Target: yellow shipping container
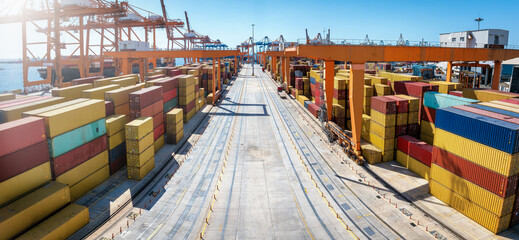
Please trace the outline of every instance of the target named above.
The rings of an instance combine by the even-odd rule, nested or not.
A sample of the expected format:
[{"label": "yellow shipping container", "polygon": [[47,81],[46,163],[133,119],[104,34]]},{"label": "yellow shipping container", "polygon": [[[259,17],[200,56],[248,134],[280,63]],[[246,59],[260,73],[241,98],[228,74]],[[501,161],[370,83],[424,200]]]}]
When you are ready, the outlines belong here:
[{"label": "yellow shipping container", "polygon": [[457,85],[461,85],[458,83],[446,82],[440,81],[436,81],[436,82],[432,84],[434,84],[439,86],[439,92],[442,93],[447,94],[451,91],[455,91],[457,89]]},{"label": "yellow shipping container", "polygon": [[158,78],[160,79],[150,80],[152,81],[147,81],[144,83],[146,88],[149,87],[154,86],[156,82],[164,80],[164,78]]},{"label": "yellow shipping container", "polygon": [[519,109],[515,107],[512,107],[501,104],[497,104],[488,102],[483,102],[485,103],[477,103],[480,105],[496,108],[513,112],[518,113],[519,113]]},{"label": "yellow shipping container", "polygon": [[183,129],[183,122],[181,119],[181,121],[175,124],[168,124],[167,128],[167,132],[170,133],[175,134],[179,132],[179,131]]},{"label": "yellow shipping container", "polygon": [[109,78],[105,78],[94,80],[93,84],[94,88],[97,88],[113,84],[111,82],[111,81],[118,78],[114,77],[111,77]]},{"label": "yellow shipping container", "polygon": [[100,87],[98,87],[82,91],[82,97],[84,98],[95,99],[104,100],[105,98],[105,93],[112,90],[119,89],[120,87],[121,86],[117,85],[111,84],[113,85],[108,85]]},{"label": "yellow shipping container", "polygon": [[392,150],[382,151],[382,162],[387,162],[395,160],[394,159],[395,151],[394,149]]},{"label": "yellow shipping container", "polygon": [[79,98],[81,98],[83,89],[84,90],[91,89],[93,84],[87,83],[86,84],[82,84],[63,88],[53,89],[52,90],[52,96],[57,97],[64,97],[66,101],[73,100]]},{"label": "yellow shipping container", "polygon": [[369,134],[371,133],[369,131],[361,130],[361,139],[362,139],[368,142],[371,142]]},{"label": "yellow shipping container", "polygon": [[50,166],[50,162],[46,162],[42,164],[4,181],[0,183],[0,206],[21,196],[32,190],[37,188],[47,183],[52,180],[52,178]]},{"label": "yellow shipping container", "polygon": [[497,104],[505,106],[516,109],[516,111],[519,110],[519,105],[517,104],[507,102],[499,101],[492,101],[489,103]]},{"label": "yellow shipping container", "polygon": [[363,114],[370,115],[371,111],[371,110],[370,106],[363,106]]},{"label": "yellow shipping container", "polygon": [[362,155],[363,157],[368,163],[373,165],[374,164],[380,163],[382,159],[382,152],[371,144],[362,144],[361,147],[362,151]]},{"label": "yellow shipping container", "polygon": [[488,102],[498,100],[513,98],[513,96],[508,93],[490,91],[486,90],[470,89],[463,89],[463,97],[478,100],[484,102]]},{"label": "yellow shipping container", "polygon": [[185,106],[190,103],[194,101],[195,97],[195,96],[194,92],[190,94],[184,97],[185,96],[179,96],[179,105],[181,105]]},{"label": "yellow shipping container", "polygon": [[422,133],[429,136],[434,136],[435,131],[435,127],[434,123],[431,123],[427,121],[423,120],[421,120],[421,126],[420,124],[421,132]]},{"label": "yellow shipping container", "polygon": [[166,114],[168,124],[171,123],[173,124],[176,123],[180,122],[183,118],[183,109],[179,108],[174,108]]},{"label": "yellow shipping container", "polygon": [[122,87],[126,87],[134,85],[137,83],[137,79],[133,77],[125,77],[127,78],[122,78],[113,80],[112,79],[111,84],[116,84],[121,86]]},{"label": "yellow shipping container", "polygon": [[431,169],[430,167],[415,159],[410,156],[399,150],[397,150],[396,155],[396,159],[401,165],[417,174],[421,177],[428,180],[430,179],[430,173]]},{"label": "yellow shipping container", "polygon": [[183,76],[179,77],[179,89],[184,88],[187,86],[195,85],[195,81],[194,76],[190,75],[181,75]]},{"label": "yellow shipping container", "polygon": [[153,157],[147,161],[141,168],[132,167],[128,167],[127,169],[128,179],[136,180],[140,181],[141,180],[154,168],[155,164],[154,157]]},{"label": "yellow shipping container", "polygon": [[37,109],[30,111],[22,113],[22,117],[36,116],[39,114],[51,111],[80,103],[84,102],[89,100],[90,99],[80,98],[78,99],[72,100],[42,108]]},{"label": "yellow shipping container", "polygon": [[195,94],[195,97],[193,98],[196,98],[195,89],[195,85],[193,84],[185,87],[179,88],[178,89],[178,96],[181,97],[185,97],[190,95],[191,94]]},{"label": "yellow shipping container", "polygon": [[194,109],[190,111],[187,115],[183,117],[184,123],[186,123],[193,118],[196,113],[195,109]]},{"label": "yellow shipping container", "polygon": [[373,132],[370,132],[370,137],[371,143],[379,149],[383,151],[393,151],[395,147],[395,138],[387,139],[385,139],[378,135]]},{"label": "yellow shipping container", "polygon": [[164,135],[161,135],[154,143],[154,148],[155,152],[157,152],[164,146],[165,142]]},{"label": "yellow shipping container", "polygon": [[[482,144],[459,136],[440,129],[436,129],[434,139],[434,145],[474,163],[475,163],[507,177],[515,175],[519,172],[519,153],[513,154],[509,154]],[[492,156],[492,160],[489,160],[489,156]]]},{"label": "yellow shipping container", "polygon": [[363,114],[362,117],[362,125],[361,130],[369,132],[370,130],[371,121],[371,117],[369,115]]},{"label": "yellow shipping container", "polygon": [[13,93],[7,93],[3,94],[0,94],[0,102],[3,101],[11,100],[16,99],[16,95]]},{"label": "yellow shipping container", "polygon": [[346,100],[340,100],[333,98],[332,103],[335,104],[345,107],[346,105]]},{"label": "yellow shipping container", "polygon": [[364,97],[367,98],[369,97],[371,100],[370,96],[371,98],[374,94],[374,88],[371,86],[364,85]]},{"label": "yellow shipping container", "polygon": [[400,126],[403,125],[407,125],[408,123],[408,115],[409,117],[408,113],[398,113],[396,117],[397,121],[396,119],[396,125]]},{"label": "yellow shipping container", "polygon": [[371,122],[372,121],[376,122],[386,127],[389,127],[396,126],[396,114],[384,114],[375,110],[371,109],[371,115],[370,113],[371,118]]},{"label": "yellow shipping container", "polygon": [[387,85],[380,84],[376,84],[374,85],[375,91],[377,96],[382,96],[391,95],[391,87]]},{"label": "yellow shipping container", "polygon": [[421,133],[420,136],[420,140],[424,141],[425,142],[430,145],[433,145],[434,140],[434,136],[424,135],[426,134]]},{"label": "yellow shipping container", "polygon": [[130,122],[125,125],[125,131],[126,139],[129,140],[137,140],[141,139],[147,135],[151,132],[153,132],[153,118],[149,117],[140,117]]},{"label": "yellow shipping container", "polygon": [[108,138],[109,151],[113,149],[124,142],[125,140],[125,132],[126,131],[122,130],[117,133],[109,137]]},{"label": "yellow shipping container", "polygon": [[16,239],[24,240],[25,239],[29,240],[30,239],[51,240],[58,239],[66,239],[84,226],[89,223],[89,212],[87,207],[72,203],[65,208],[60,211],[36,226]]},{"label": "yellow shipping container", "polygon": [[379,77],[368,75],[366,75],[366,77],[371,79],[371,85],[374,86],[378,84],[384,85],[388,87],[387,84],[388,79],[387,78]]},{"label": "yellow shipping container", "polygon": [[142,152],[143,153],[137,154],[127,153],[127,165],[130,167],[140,167],[148,160],[152,157],[153,157],[155,153],[154,149],[155,148],[151,146]]},{"label": "yellow shipping container", "polygon": [[409,100],[409,112],[418,112],[419,110],[420,103],[420,99],[415,97],[404,95],[395,95],[398,97]]},{"label": "yellow shipping container", "polygon": [[47,137],[52,138],[59,135],[90,123],[105,117],[105,105],[104,101],[100,100],[90,100],[84,102],[59,109],[47,112],[37,115],[38,116],[44,118],[47,130]]},{"label": "yellow shipping container", "polygon": [[300,95],[297,100],[298,100],[299,103],[303,106],[304,106],[304,101],[308,101],[308,98],[306,96],[302,95]]},{"label": "yellow shipping container", "polygon": [[510,214],[513,210],[515,198],[515,194],[506,198],[503,198],[479,186],[448,171],[433,163],[431,166],[431,179],[432,179],[458,194],[483,208],[500,217]]},{"label": "yellow shipping container", "polygon": [[61,208],[65,205],[70,202],[70,193],[68,185],[53,182],[42,187],[22,198],[0,209],[0,231],[2,239],[10,239],[25,231]]},{"label": "yellow shipping container", "polygon": [[124,115],[111,115],[106,118],[106,125],[107,135],[110,136],[111,136],[125,129],[126,120],[126,116]]},{"label": "yellow shipping container", "polygon": [[153,132],[152,132],[139,140],[135,140],[127,139],[126,142],[127,149],[127,153],[138,154],[140,154],[150,146],[154,144],[154,139]]},{"label": "yellow shipping container", "polygon": [[56,177],[56,181],[61,183],[66,184],[72,187],[74,185],[83,180],[103,167],[109,163],[108,156],[108,150],[106,150],[66,172],[61,175]]},{"label": "yellow shipping container", "polygon": [[390,127],[386,127],[377,123],[378,122],[371,121],[370,124],[369,132],[370,131],[379,136],[383,139],[394,139],[395,137],[395,126]]},{"label": "yellow shipping container", "polygon": [[334,89],[342,90],[346,90],[347,88],[348,81],[346,79],[342,78],[335,77],[334,85]]},{"label": "yellow shipping container", "polygon": [[363,101],[363,106],[367,106],[370,107],[371,105],[371,97],[365,97]]},{"label": "yellow shipping container", "polygon": [[119,106],[123,104],[125,104],[129,102],[129,97],[130,93],[141,90],[140,86],[134,85],[132,86],[128,86],[121,88],[113,90],[107,91],[104,93],[105,95],[104,99],[108,101],[112,101],[114,104],[114,106]]},{"label": "yellow shipping container", "polygon": [[110,176],[109,166],[108,164],[103,167],[87,177],[74,185],[70,187],[70,193],[71,201],[74,201],[80,198],[88,192],[100,184],[104,181]]},{"label": "yellow shipping container", "polygon": [[440,184],[434,180],[430,180],[429,185],[431,194],[438,198],[440,200],[452,207],[461,213],[465,215],[487,229],[496,234],[508,228],[510,222],[511,216],[510,214],[500,218],[494,214],[486,210],[474,203],[464,198],[460,195]]},{"label": "yellow shipping container", "polygon": [[64,102],[65,102],[65,98],[61,97],[52,97],[52,98],[41,100],[34,102],[22,104],[14,106],[7,107],[0,109],[0,123],[3,123],[20,119],[22,118],[22,113],[46,107]]},{"label": "yellow shipping container", "polygon": [[408,115],[408,121],[407,119],[408,124],[414,124],[420,122],[418,121],[419,116],[419,112],[409,112]]}]

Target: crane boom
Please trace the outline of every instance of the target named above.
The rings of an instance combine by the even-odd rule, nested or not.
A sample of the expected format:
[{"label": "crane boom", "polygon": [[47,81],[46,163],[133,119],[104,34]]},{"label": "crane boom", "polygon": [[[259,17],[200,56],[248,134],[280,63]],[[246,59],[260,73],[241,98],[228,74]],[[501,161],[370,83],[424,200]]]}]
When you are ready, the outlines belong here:
[{"label": "crane boom", "polygon": [[[164,22],[167,23],[168,19],[166,10],[164,2],[164,0],[159,0],[161,1],[161,5],[164,19]],[[168,46],[168,51],[169,49],[169,38],[173,36],[170,35],[170,27],[166,26],[166,31],[168,42],[167,40],[168,44],[167,44]]]}]

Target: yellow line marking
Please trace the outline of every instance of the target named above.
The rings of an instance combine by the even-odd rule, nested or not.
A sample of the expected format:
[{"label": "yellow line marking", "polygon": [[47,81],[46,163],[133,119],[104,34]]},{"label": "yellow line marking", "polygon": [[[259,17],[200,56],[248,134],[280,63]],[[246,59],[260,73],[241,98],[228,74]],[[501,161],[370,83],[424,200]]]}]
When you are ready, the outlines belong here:
[{"label": "yellow line marking", "polygon": [[365,215],[358,216],[355,218],[359,219],[365,217],[371,216],[373,214],[367,214]]},{"label": "yellow line marking", "polygon": [[181,200],[182,200],[184,195],[187,190],[187,188],[185,188],[182,194],[178,200],[177,200],[176,204],[178,205]]},{"label": "yellow line marking", "polygon": [[158,231],[164,224],[165,223],[161,223],[154,231],[147,239],[148,240],[154,237],[155,235]]}]

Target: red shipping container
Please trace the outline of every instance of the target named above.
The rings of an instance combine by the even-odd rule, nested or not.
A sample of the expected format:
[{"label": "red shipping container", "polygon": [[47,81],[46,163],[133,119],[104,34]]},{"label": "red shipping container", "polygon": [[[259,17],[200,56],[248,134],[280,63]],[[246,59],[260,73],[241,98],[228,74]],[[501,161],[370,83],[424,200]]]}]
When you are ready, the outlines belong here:
[{"label": "red shipping container", "polygon": [[397,149],[401,151],[418,160],[428,166],[431,166],[432,154],[432,146],[420,140],[415,138],[408,135],[404,135],[397,138]]},{"label": "red shipping container", "polygon": [[163,111],[163,103],[162,99],[142,109],[130,109],[130,117],[131,119],[135,119],[141,117],[152,117],[159,113],[162,113]]},{"label": "red shipping container", "polygon": [[409,81],[397,81],[395,82],[394,82],[393,86],[395,94],[399,94],[408,95],[408,93],[407,89],[406,84],[413,83],[415,82]]},{"label": "red shipping container", "polygon": [[153,116],[153,127],[155,128],[161,124],[165,123],[164,122],[164,117],[163,113],[160,113]]},{"label": "red shipping container", "polygon": [[416,138],[419,138],[420,130],[420,125],[417,123],[413,123],[415,124],[410,124],[406,125],[408,126],[407,130],[408,134],[409,135]]},{"label": "red shipping container", "polygon": [[178,89],[176,88],[173,89],[167,92],[163,93],[163,102],[165,103],[171,100],[176,97],[177,97],[178,93]]},{"label": "red shipping container", "polygon": [[437,165],[451,172],[456,175],[469,181],[503,198],[513,195],[517,192],[518,175],[507,177],[490,170],[460,157],[437,147],[433,147],[433,155],[432,162]]},{"label": "red shipping container", "polygon": [[28,147],[35,144],[46,140],[46,131],[44,119],[36,117],[28,117],[1,124],[0,125],[0,156],[4,156],[17,151]]},{"label": "red shipping container", "polygon": [[397,113],[407,113],[409,108],[409,100],[405,99],[395,96],[384,96],[388,98],[396,101],[397,109]]},{"label": "red shipping container", "polygon": [[178,106],[183,109],[183,113],[184,115],[190,112],[195,106],[195,101],[193,101],[184,106],[180,105]]},{"label": "red shipping container", "polygon": [[0,182],[1,182],[42,164],[49,161],[49,150],[47,141],[43,141],[28,147],[6,155],[0,157]]},{"label": "red shipping container", "polygon": [[304,83],[303,78],[295,78],[295,88],[298,90],[304,90]]},{"label": "red shipping container", "polygon": [[371,109],[375,110],[384,114],[393,114],[397,113],[397,106],[396,101],[383,96],[379,96],[377,97],[372,97],[371,100]]},{"label": "red shipping container", "polygon": [[109,163],[110,176],[114,174],[125,166],[127,161],[126,156],[122,156],[117,159]]},{"label": "red shipping container", "polygon": [[105,77],[103,76],[94,76],[90,77],[82,78],[71,80],[72,85],[79,85],[88,83],[93,84],[95,80],[101,79]]},{"label": "red shipping container", "polygon": [[436,109],[431,108],[424,106],[422,106],[421,109],[421,120],[423,120],[427,121],[431,123],[435,123]]},{"label": "red shipping container", "polygon": [[406,135],[407,133],[407,131],[408,125],[399,125],[395,126],[395,135],[396,137]]},{"label": "red shipping container", "polygon": [[55,178],[77,166],[90,159],[102,152],[107,150],[108,146],[107,135],[102,136],[97,138],[70,151],[51,160],[51,168],[54,178]]},{"label": "red shipping container", "polygon": [[9,107],[16,106],[37,101],[51,98],[51,96],[33,96],[35,97],[30,96],[32,97],[27,97],[9,100],[0,102],[0,109]]},{"label": "red shipping container", "polygon": [[348,95],[347,92],[347,90],[342,90],[334,89],[334,98],[340,100],[346,100]]},{"label": "red shipping container", "polygon": [[167,76],[163,74],[157,74],[159,75],[149,76],[147,79],[147,81],[158,80],[156,79],[164,78]]},{"label": "red shipping container", "polygon": [[160,86],[164,89],[162,89],[163,93],[170,91],[179,87],[180,76],[175,76],[177,77],[169,77],[162,80],[158,81],[154,83],[154,86]]},{"label": "red shipping container", "polygon": [[317,105],[313,103],[309,103],[308,105],[308,109],[311,114],[315,117],[318,117],[319,113],[319,111],[320,111],[318,106]]},{"label": "red shipping container", "polygon": [[515,104],[518,104],[519,106],[519,99],[516,99],[512,98],[510,99],[505,99],[499,101]]},{"label": "red shipping container", "polygon": [[488,111],[463,105],[459,105],[461,106],[455,106],[452,108],[456,108],[465,111],[470,112],[484,116],[485,116],[516,124],[518,124],[519,126],[519,118],[515,118],[505,115]]},{"label": "red shipping container", "polygon": [[162,95],[162,87],[158,86],[153,86],[134,92],[130,93],[129,97],[130,101],[130,108],[133,109],[141,109],[150,105],[160,100],[162,100],[163,96]]},{"label": "red shipping container", "polygon": [[449,91],[449,95],[455,95],[453,96],[463,97],[463,92],[461,91]]},{"label": "red shipping container", "polygon": [[105,108],[106,116],[114,115],[115,113],[115,111],[114,106],[112,101],[105,101]]},{"label": "red shipping container", "polygon": [[436,91],[436,93],[439,89],[439,86],[425,83],[417,82],[412,82],[414,83],[409,83],[405,84],[406,89],[408,93],[407,95],[417,97],[422,99],[425,93],[425,92],[432,91]]},{"label": "red shipping container", "polygon": [[154,132],[154,141],[155,141],[160,137],[163,135],[164,135],[164,126],[161,122],[161,124],[155,128],[154,129],[153,134]]}]

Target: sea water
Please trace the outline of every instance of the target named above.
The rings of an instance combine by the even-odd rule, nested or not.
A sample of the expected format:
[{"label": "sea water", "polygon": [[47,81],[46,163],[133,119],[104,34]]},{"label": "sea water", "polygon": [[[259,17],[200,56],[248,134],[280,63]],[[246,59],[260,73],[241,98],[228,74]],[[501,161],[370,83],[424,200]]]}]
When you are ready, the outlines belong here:
[{"label": "sea water", "polygon": [[[23,89],[23,63],[0,63],[0,92],[7,91],[15,89]],[[28,73],[29,77],[28,76],[29,81],[33,81],[42,80],[36,68],[30,68]]]}]

